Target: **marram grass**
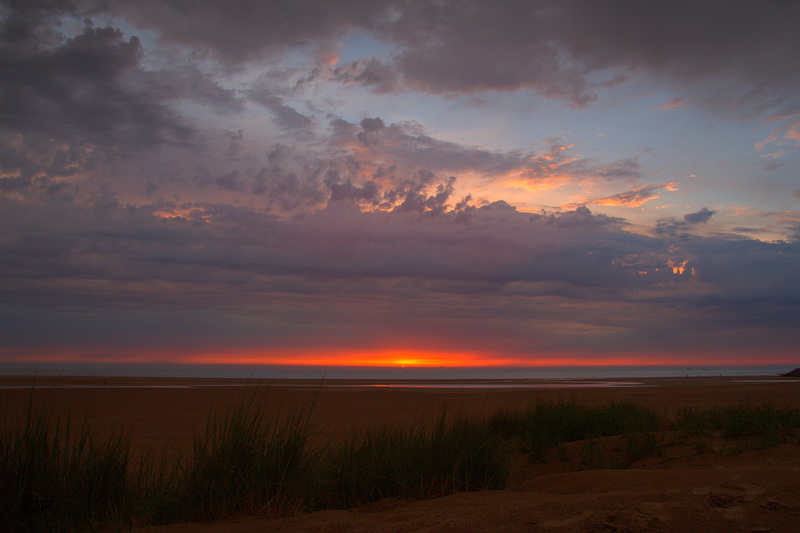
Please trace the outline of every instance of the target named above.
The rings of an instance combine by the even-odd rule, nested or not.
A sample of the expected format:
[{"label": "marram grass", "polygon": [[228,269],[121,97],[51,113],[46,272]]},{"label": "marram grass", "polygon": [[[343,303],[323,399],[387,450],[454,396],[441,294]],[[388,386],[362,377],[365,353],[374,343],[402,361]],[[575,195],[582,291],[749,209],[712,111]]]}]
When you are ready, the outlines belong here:
[{"label": "marram grass", "polygon": [[503,488],[509,473],[508,455],[503,452],[501,436],[491,431],[488,423],[480,419],[472,419],[461,416],[449,417],[443,408],[433,425],[417,424],[407,427],[393,428],[382,426],[351,435],[349,439],[329,448],[320,463],[318,471],[319,481],[315,504],[320,508],[348,508],[387,497],[423,498],[440,496],[461,491],[471,491]]},{"label": "marram grass", "polygon": [[9,531],[83,529],[100,522],[120,522],[123,518],[123,510],[131,493],[127,473],[129,462],[128,441],[121,432],[105,441],[97,442],[84,424],[79,432],[75,433],[70,418],[53,420],[52,411],[45,409],[35,409],[31,399],[25,418],[14,428],[0,435],[0,529]]},{"label": "marram grass", "polygon": [[[655,433],[663,419],[649,407],[632,402],[612,402],[596,406],[578,401],[538,402],[523,410],[498,412],[484,418],[449,414],[443,407],[435,421],[399,427],[381,425],[347,435],[331,443],[319,442],[309,420],[313,406],[284,414],[272,413],[254,394],[222,413],[210,415],[205,433],[195,436],[193,450],[187,457],[131,460],[128,439],[122,431],[105,440],[96,440],[85,423],[76,432],[69,418],[54,418],[51,410],[33,407],[33,391],[26,416],[0,434],[0,531],[71,531],[186,521],[211,520],[234,514],[262,514],[281,516],[322,509],[346,509],[387,497],[428,498],[456,492],[506,488],[512,458],[523,452],[535,461],[544,460],[546,450],[557,449],[565,454],[564,443],[622,435],[627,437],[627,464],[652,454],[659,446]],[[800,410],[766,403],[756,407],[745,405],[733,408],[681,409],[674,429],[696,437],[757,438],[766,446],[784,442],[800,428]]]},{"label": "marram grass", "polygon": [[657,429],[659,416],[649,407],[629,401],[620,402],[612,401],[602,405],[592,405],[572,400],[555,402],[540,401],[521,412],[506,412],[495,414],[491,421],[495,427],[502,428],[503,434],[516,438],[523,452],[529,454],[533,460],[542,458],[545,450],[556,447],[563,443],[621,435],[652,432]]},{"label": "marram grass", "polygon": [[309,409],[290,413],[281,423],[269,418],[264,410],[251,398],[223,415],[214,417],[209,421],[204,437],[195,437],[192,457],[179,466],[177,507],[189,518],[209,520],[236,513],[263,514],[284,514],[296,512],[302,508],[305,498],[304,489],[312,468],[312,458],[308,448],[310,429],[308,418]]},{"label": "marram grass", "polygon": [[677,429],[694,436],[716,436],[732,439],[754,439],[766,446],[772,446],[786,441],[800,426],[800,409],[788,407],[778,407],[767,401],[758,406],[747,404],[728,407],[713,407],[704,409],[692,408],[684,408],[679,411],[679,421],[676,426]]}]

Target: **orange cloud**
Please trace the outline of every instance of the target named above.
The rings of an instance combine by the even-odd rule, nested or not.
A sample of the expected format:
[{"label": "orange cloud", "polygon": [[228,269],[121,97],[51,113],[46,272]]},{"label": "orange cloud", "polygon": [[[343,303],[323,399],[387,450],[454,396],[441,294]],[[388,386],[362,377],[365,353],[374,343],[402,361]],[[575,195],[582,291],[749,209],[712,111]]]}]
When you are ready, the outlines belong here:
[{"label": "orange cloud", "polygon": [[639,187],[635,187],[629,191],[606,197],[586,201],[594,204],[609,206],[638,207],[649,201],[661,197],[661,190],[672,191],[677,191],[677,184],[673,182],[669,182],[656,185],[646,185]]},{"label": "orange cloud", "polygon": [[688,108],[689,106],[683,102],[683,97],[677,97],[664,104],[651,108],[653,110],[668,110],[673,109]]}]

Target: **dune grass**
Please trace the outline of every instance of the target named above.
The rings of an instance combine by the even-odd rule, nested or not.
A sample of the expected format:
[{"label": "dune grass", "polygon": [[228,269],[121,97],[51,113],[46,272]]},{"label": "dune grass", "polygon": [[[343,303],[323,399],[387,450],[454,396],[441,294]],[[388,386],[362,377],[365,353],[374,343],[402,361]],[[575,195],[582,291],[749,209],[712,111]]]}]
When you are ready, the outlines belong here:
[{"label": "dune grass", "polygon": [[291,412],[284,420],[271,419],[252,396],[229,411],[210,419],[204,437],[195,437],[192,457],[188,460],[180,463],[177,484],[177,507],[184,518],[210,520],[236,513],[261,514],[286,514],[296,512],[303,507],[306,496],[304,492],[312,466],[308,446],[310,436],[309,409]]},{"label": "dune grass", "polygon": [[490,418],[490,424],[498,432],[506,437],[516,439],[520,446],[522,452],[529,454],[532,460],[543,460],[545,450],[556,447],[564,443],[620,435],[651,433],[657,429],[659,417],[651,408],[630,401],[620,402],[613,401],[603,405],[592,405],[574,400],[554,402],[540,401],[523,411],[507,411],[497,413]]},{"label": "dune grass", "polygon": [[[624,466],[652,454],[659,445],[656,435],[661,417],[649,407],[632,402],[610,402],[599,406],[578,401],[538,402],[524,410],[507,410],[484,417],[452,416],[444,407],[434,420],[400,427],[380,426],[346,435],[332,443],[318,441],[309,421],[313,406],[301,410],[272,412],[253,394],[221,413],[210,414],[205,433],[195,436],[193,450],[187,457],[130,459],[129,440],[122,432],[99,442],[85,423],[76,431],[69,418],[55,418],[47,408],[33,408],[33,390],[26,417],[0,434],[0,531],[68,531],[185,521],[212,520],[233,514],[262,514],[281,516],[320,509],[347,509],[386,497],[429,498],[456,492],[506,488],[511,461],[522,452],[535,462],[544,460],[546,450],[557,449],[565,452],[564,443],[584,441],[584,456],[598,438],[625,435],[627,446]],[[682,409],[674,428],[687,435],[759,438],[766,446],[786,441],[800,426],[800,410],[765,403],[757,407]],[[586,460],[585,468],[602,464]]]},{"label": "dune grass", "polygon": [[678,414],[680,418],[675,428],[695,437],[720,437],[730,439],[744,439],[755,440],[760,446],[772,446],[785,442],[800,426],[800,410],[789,406],[778,407],[769,402],[765,402],[758,406],[747,404],[728,407],[713,407],[702,409],[691,407],[681,409]]},{"label": "dune grass", "polygon": [[44,408],[35,409],[31,398],[26,416],[15,428],[0,435],[0,528],[8,531],[84,529],[98,522],[120,522],[129,493],[127,472],[129,460],[128,440],[121,432],[105,441],[99,442],[92,438],[88,427],[84,424],[76,435],[69,417],[54,420],[52,411]]},{"label": "dune grass", "polygon": [[471,419],[461,416],[449,418],[444,407],[432,426],[419,423],[411,427],[392,428],[383,426],[351,435],[349,439],[329,448],[319,466],[320,485],[317,495],[316,506],[320,508],[348,508],[387,497],[428,498],[459,492],[503,488],[509,472],[509,460],[502,448],[502,440],[483,419]]}]

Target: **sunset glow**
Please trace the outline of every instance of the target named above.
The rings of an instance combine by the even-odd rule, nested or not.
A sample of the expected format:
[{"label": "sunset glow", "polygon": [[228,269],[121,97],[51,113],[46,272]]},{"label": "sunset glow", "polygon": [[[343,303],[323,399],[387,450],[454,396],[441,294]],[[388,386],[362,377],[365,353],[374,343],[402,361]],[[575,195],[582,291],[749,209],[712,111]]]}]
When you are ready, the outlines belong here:
[{"label": "sunset glow", "polygon": [[[108,349],[93,353],[85,350],[50,350],[43,352],[14,353],[0,350],[0,358],[8,362],[42,364],[63,364],[68,363],[99,364],[118,363],[140,365],[146,368],[161,364],[178,365],[209,365],[240,366],[244,369],[263,367],[306,367],[310,370],[342,367],[361,368],[367,367],[392,369],[413,368],[443,369],[518,368],[571,368],[674,366],[688,367],[720,365],[720,354],[646,353],[599,357],[591,353],[551,354],[534,357],[529,354],[513,356],[494,353],[428,352],[397,350],[371,350],[357,351],[335,350],[316,350],[312,352],[291,351],[272,353],[260,351],[244,352],[213,352],[180,354],[174,351],[155,351],[148,353],[127,353],[119,350],[110,357]],[[768,360],[746,354],[726,354],[725,364],[734,366],[759,365],[793,365],[797,356],[790,351],[783,353],[773,353]]]}]

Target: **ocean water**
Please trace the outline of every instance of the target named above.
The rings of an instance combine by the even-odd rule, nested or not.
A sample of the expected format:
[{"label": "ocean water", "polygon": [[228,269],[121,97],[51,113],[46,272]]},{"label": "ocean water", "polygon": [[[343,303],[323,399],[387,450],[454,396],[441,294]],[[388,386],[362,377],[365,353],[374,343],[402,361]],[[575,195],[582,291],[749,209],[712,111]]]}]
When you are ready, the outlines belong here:
[{"label": "ocean water", "polygon": [[347,367],[275,366],[222,365],[128,364],[59,363],[10,363],[0,362],[0,375],[158,377],[224,378],[280,380],[284,379],[303,380],[337,379],[376,380],[418,380],[444,382],[451,380],[563,380],[631,378],[719,376],[726,377],[770,377],[791,371],[795,367],[774,365],[768,366],[626,366],[516,367],[439,367],[435,368],[399,367]]}]

